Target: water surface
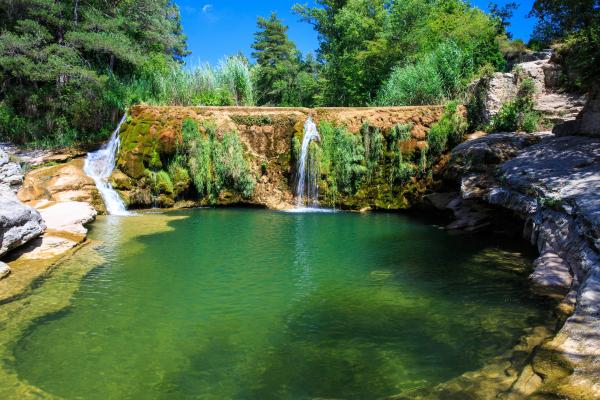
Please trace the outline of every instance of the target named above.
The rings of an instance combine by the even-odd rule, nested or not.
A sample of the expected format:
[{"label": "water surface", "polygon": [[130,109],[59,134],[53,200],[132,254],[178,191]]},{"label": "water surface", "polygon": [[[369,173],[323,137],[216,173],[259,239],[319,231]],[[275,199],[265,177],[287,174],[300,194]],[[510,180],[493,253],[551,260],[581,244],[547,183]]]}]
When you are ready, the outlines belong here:
[{"label": "water surface", "polygon": [[70,399],[298,399],[324,398],[371,399],[389,396],[408,388],[429,387],[482,366],[486,361],[514,346],[526,328],[544,321],[548,310],[531,295],[527,286],[528,260],[515,253],[521,249],[505,242],[499,250],[497,238],[454,235],[408,217],[394,214],[298,214],[253,210],[202,210],[180,213],[187,218],[171,222],[173,230],[135,237],[131,228],[154,216],[100,218],[93,226],[90,237],[102,242],[99,251],[105,260],[84,278],[69,307],[36,320],[15,345],[12,366],[20,378],[50,394]]}]

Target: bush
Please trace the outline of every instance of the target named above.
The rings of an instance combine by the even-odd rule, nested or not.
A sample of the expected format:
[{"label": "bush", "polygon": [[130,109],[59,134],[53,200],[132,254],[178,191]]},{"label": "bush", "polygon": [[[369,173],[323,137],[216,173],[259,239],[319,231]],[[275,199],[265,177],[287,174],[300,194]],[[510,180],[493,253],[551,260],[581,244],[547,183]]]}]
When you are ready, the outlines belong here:
[{"label": "bush", "polygon": [[452,102],[447,105],[444,113],[438,122],[432,125],[429,131],[427,138],[429,153],[433,156],[437,156],[443,153],[448,145],[449,144],[453,146],[463,141],[466,130],[468,125],[466,120],[461,114],[458,109],[458,105],[456,102]]},{"label": "bush", "polygon": [[537,130],[542,116],[534,110],[534,102],[535,86],[533,81],[529,77],[520,84],[516,99],[503,104],[499,111],[492,119],[490,126],[490,130],[495,131],[507,132],[520,131],[532,132]]},{"label": "bush", "polygon": [[447,100],[455,98],[463,93],[474,72],[473,59],[469,52],[462,50],[452,41],[440,44],[436,50],[428,54],[413,64],[397,67],[393,71],[378,93],[376,103],[383,106],[404,105],[424,105],[439,104]]}]

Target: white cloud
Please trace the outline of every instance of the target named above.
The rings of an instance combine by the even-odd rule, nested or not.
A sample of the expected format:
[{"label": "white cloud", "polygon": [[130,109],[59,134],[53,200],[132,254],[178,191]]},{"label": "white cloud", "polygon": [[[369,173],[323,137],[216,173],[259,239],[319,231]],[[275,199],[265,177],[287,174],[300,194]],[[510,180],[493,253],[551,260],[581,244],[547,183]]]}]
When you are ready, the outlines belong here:
[{"label": "white cloud", "polygon": [[211,4],[207,4],[202,7],[202,12],[206,14],[208,14],[213,9],[213,5]]}]

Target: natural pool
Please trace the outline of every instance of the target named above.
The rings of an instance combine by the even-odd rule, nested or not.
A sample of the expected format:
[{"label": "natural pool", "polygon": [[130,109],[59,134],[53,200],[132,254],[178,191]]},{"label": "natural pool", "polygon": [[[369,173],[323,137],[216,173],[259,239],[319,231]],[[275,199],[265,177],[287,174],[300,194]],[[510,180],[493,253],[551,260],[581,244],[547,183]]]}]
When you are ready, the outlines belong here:
[{"label": "natural pool", "polygon": [[[525,329],[548,319],[548,307],[531,295],[527,283],[528,259],[514,253],[524,250],[516,244],[503,243],[500,251],[497,238],[453,235],[413,218],[395,214],[289,214],[261,210],[205,209],[176,213],[184,218],[169,221],[171,230],[157,229],[140,236],[141,227],[164,216],[104,217],[94,223],[89,238],[99,241],[93,260],[98,265],[81,279],[75,274],[52,277],[37,289],[40,303],[47,304],[52,288],[78,281],[69,305],[61,310],[39,317],[13,340],[3,366],[24,381],[52,395],[72,399],[301,399],[320,398],[371,399],[389,396],[408,388],[429,387],[482,366],[486,361],[514,346]],[[82,250],[76,262],[87,263],[88,255]]]}]

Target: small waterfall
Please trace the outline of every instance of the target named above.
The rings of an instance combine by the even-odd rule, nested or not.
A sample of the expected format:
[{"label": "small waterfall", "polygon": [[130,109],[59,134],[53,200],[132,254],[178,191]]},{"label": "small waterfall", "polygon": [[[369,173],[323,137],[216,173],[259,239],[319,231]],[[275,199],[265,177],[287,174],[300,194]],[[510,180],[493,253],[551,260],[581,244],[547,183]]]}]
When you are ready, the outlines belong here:
[{"label": "small waterfall", "polygon": [[301,148],[301,152],[297,167],[299,175],[298,184],[296,193],[297,199],[297,207],[301,208],[305,206],[312,207],[318,207],[318,177],[312,164],[315,160],[309,159],[309,145],[314,140],[321,140],[316,126],[311,117],[309,116],[304,125],[304,135]]},{"label": "small waterfall", "polygon": [[119,149],[120,141],[119,134],[121,126],[126,121],[126,115],[124,115],[117,127],[111,136],[109,142],[97,151],[92,153],[88,153],[85,161],[84,172],[93,179],[104,201],[108,214],[115,215],[129,215],[124,203],[117,192],[113,189],[108,180],[114,170],[116,162],[116,156]]}]

